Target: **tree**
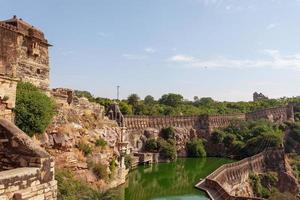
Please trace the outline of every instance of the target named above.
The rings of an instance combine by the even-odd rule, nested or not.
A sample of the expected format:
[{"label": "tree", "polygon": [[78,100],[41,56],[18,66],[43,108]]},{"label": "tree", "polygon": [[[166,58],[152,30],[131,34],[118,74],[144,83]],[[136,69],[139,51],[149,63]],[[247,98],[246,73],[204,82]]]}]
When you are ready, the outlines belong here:
[{"label": "tree", "polygon": [[160,134],[162,138],[166,140],[171,139],[173,139],[175,136],[175,132],[173,128],[171,127],[167,127],[169,128],[165,128],[161,129],[161,133]]},{"label": "tree", "polygon": [[36,87],[30,83],[19,82],[17,86],[16,103],[15,111],[16,117],[15,116],[16,125],[22,130],[30,136],[33,136],[35,133],[40,134],[44,132],[47,127],[50,123],[55,113],[55,105],[54,101]]},{"label": "tree", "polygon": [[154,97],[150,95],[147,95],[144,99],[144,103],[147,105],[151,105],[155,103]]},{"label": "tree", "polygon": [[140,99],[140,97],[136,94],[133,94],[129,95],[127,99],[128,103],[129,104],[133,106],[134,107],[136,107],[137,106]]},{"label": "tree", "polygon": [[200,139],[193,139],[193,140],[187,143],[187,152],[189,157],[206,157],[206,153],[203,143],[204,142]]},{"label": "tree", "polygon": [[183,102],[183,96],[179,94],[169,93],[170,94],[165,94],[159,99],[159,103],[169,106],[175,107],[179,105]]}]

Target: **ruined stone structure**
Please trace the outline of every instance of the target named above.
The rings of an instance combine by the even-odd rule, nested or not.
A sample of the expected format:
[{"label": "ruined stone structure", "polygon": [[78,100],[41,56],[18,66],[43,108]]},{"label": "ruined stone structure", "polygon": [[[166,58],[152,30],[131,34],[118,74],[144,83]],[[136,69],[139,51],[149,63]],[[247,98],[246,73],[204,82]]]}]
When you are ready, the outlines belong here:
[{"label": "ruined stone structure", "polygon": [[268,97],[261,93],[254,92],[253,95],[253,101],[257,101],[264,100],[268,99]]},{"label": "ruined stone structure", "polygon": [[28,200],[39,199],[52,200],[56,199],[57,184],[54,178],[54,162],[47,152],[33,142],[29,137],[10,122],[0,118],[0,199],[7,200],[11,199],[22,200]]},{"label": "ruined stone structure", "polygon": [[290,177],[284,180],[290,180],[292,184],[287,181],[285,183],[288,187],[285,188],[291,192],[295,193],[299,192],[299,188],[297,186],[295,178],[290,176],[287,171],[284,149],[269,149],[251,157],[246,158],[237,162],[226,164],[220,167],[197,184],[195,187],[206,191],[212,200],[224,199],[231,200],[235,200],[237,199],[242,200],[263,199],[254,197],[251,187],[249,183],[249,174],[253,173],[254,174],[264,173],[270,171],[279,173],[279,179],[283,179],[285,177]]},{"label": "ruined stone structure", "polygon": [[49,88],[49,64],[48,47],[51,46],[45,38],[44,33],[21,19],[18,19],[15,15],[13,18],[5,21],[0,21],[0,75],[11,78],[33,83],[33,84],[42,89],[47,91]]}]

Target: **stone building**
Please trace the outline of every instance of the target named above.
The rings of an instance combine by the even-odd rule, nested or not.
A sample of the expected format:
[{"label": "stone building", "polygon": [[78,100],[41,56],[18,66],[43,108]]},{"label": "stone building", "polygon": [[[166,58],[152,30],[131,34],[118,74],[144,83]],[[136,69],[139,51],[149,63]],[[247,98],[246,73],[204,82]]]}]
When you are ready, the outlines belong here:
[{"label": "stone building", "polygon": [[12,18],[4,21],[0,21],[0,117],[4,118],[10,121],[13,121],[13,113],[12,111],[15,106],[16,86],[18,81],[23,81],[32,83],[41,89],[47,92],[49,91],[49,63],[48,48],[51,46],[45,38],[44,33],[21,19],[20,19],[15,16]]},{"label": "stone building", "polygon": [[30,82],[40,88],[44,90],[49,90],[49,61],[48,50],[49,46],[51,46],[45,38],[44,33],[21,19],[15,16],[12,18],[4,21],[0,21],[0,75],[11,78],[15,78],[19,80]]}]

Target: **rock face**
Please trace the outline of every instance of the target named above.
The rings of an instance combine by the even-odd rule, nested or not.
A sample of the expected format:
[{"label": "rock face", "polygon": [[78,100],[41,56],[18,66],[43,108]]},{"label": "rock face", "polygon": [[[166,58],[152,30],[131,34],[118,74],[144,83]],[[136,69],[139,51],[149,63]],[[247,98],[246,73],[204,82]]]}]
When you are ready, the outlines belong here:
[{"label": "rock face", "polygon": [[124,182],[124,177],[118,177],[119,173],[115,172],[110,181],[99,179],[93,172],[90,166],[90,163],[96,163],[100,162],[102,165],[106,166],[108,174],[112,173],[109,168],[111,160],[115,160],[117,166],[116,172],[121,170],[120,164],[118,159],[119,157],[118,144],[121,132],[121,131],[116,122],[110,120],[104,117],[104,108],[98,104],[89,102],[87,99],[74,97],[70,101],[70,93],[65,89],[55,89],[53,95],[56,100],[58,109],[52,123],[43,135],[37,137],[38,142],[49,151],[48,152],[55,157],[56,167],[71,170],[76,177],[102,189],[106,189],[120,184]]}]

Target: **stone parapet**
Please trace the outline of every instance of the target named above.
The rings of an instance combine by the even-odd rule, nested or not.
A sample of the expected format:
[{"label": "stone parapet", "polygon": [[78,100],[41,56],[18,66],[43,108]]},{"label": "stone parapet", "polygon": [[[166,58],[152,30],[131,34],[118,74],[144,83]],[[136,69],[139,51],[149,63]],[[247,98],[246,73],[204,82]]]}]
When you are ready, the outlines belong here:
[{"label": "stone parapet", "polygon": [[[203,180],[198,183],[196,187],[205,191],[214,197],[211,199],[261,199],[253,196],[249,189],[249,183],[247,186],[247,181],[249,178],[249,174],[253,173],[256,174],[262,173],[270,171],[283,172],[287,172],[286,166],[285,157],[283,148],[279,148],[275,149],[268,149],[258,154],[233,163],[223,165],[209,175]],[[273,161],[276,160],[276,162]]]},{"label": "stone parapet", "polygon": [[0,199],[20,199],[24,200],[39,199],[47,199],[52,200],[56,199],[56,182],[54,178],[54,160],[46,151],[36,144],[23,132],[10,122],[0,118]]}]

